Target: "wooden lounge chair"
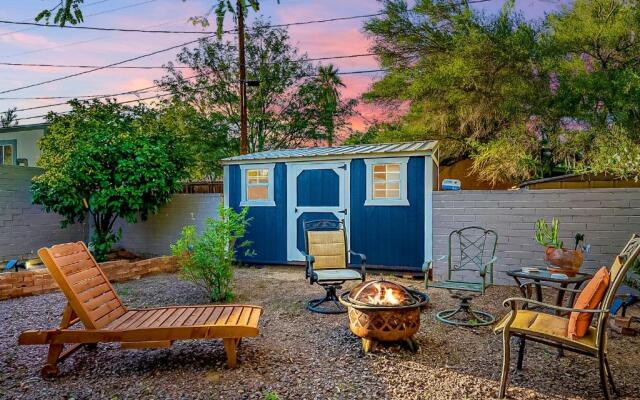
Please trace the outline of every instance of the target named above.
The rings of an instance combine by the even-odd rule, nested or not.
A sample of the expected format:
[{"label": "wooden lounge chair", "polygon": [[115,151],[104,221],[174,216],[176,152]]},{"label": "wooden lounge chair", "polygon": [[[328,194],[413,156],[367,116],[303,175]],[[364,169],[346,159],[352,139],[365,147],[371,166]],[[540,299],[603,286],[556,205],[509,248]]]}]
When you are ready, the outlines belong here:
[{"label": "wooden lounge chair", "polygon": [[[625,279],[629,270],[638,259],[640,252],[640,236],[634,234],[622,251],[615,259],[609,271],[610,275],[610,281],[603,298],[598,307],[591,309],[582,309],[563,307],[524,298],[510,298],[505,300],[503,304],[511,308],[510,312],[497,326],[494,331],[503,335],[503,358],[501,382],[498,398],[505,398],[509,374],[511,337],[520,337],[520,347],[517,365],[517,369],[521,369],[524,352],[524,341],[532,341],[597,358],[599,366],[600,382],[604,395],[607,400],[617,393],[607,355],[608,332],[607,328],[611,305],[621,284]],[[569,319],[564,317],[528,309],[518,308],[519,304],[542,307],[555,311],[566,313],[576,312],[583,313],[589,313],[594,316],[595,326],[590,326],[585,336],[577,339],[569,338],[568,331]]]},{"label": "wooden lounge chair", "polygon": [[[56,376],[59,372],[57,364],[83,346],[91,348],[102,342],[119,342],[121,349],[169,348],[174,340],[223,338],[228,367],[236,367],[236,350],[243,337],[258,336],[258,322],[263,309],[250,305],[210,305],[154,308],[150,309],[127,309],[122,302],[83,242],[76,242],[40,249],[38,254],[68,300],[59,329],[23,332],[19,337],[19,345],[49,345],[48,357],[41,372],[44,377]],[[68,329],[79,322],[83,324],[85,329]],[[68,350],[63,348],[70,343]]]}]

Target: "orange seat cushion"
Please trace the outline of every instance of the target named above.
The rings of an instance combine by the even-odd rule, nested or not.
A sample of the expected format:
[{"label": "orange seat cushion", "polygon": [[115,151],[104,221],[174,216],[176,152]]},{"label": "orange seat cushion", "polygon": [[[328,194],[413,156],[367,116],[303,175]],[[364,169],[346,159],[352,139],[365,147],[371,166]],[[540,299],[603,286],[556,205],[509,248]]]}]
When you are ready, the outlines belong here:
[{"label": "orange seat cushion", "polygon": [[[609,284],[610,276],[606,267],[602,267],[592,278],[578,296],[574,304],[574,308],[583,309],[595,309],[603,299]],[[594,314],[590,313],[586,313],[572,312],[570,315],[567,333],[568,337],[575,340],[584,336],[587,332]]]}]

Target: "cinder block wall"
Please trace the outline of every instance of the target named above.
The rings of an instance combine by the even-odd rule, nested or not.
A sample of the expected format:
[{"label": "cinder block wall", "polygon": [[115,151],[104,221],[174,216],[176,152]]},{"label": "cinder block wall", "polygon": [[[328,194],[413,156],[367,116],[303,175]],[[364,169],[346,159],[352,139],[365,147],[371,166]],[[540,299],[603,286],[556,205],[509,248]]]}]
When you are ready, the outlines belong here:
[{"label": "cinder block wall", "polygon": [[0,166],[0,265],[11,258],[24,259],[37,257],[37,249],[59,243],[83,240],[85,236],[84,224],[75,224],[64,229],[60,228],[61,217],[56,214],[43,212],[40,206],[32,204],[30,188],[32,177],[42,173],[42,169],[29,167],[5,166]]},{"label": "cinder block wall", "polygon": [[184,226],[193,224],[201,232],[207,217],[216,217],[221,198],[221,194],[176,194],[168,204],[161,208],[157,214],[150,216],[148,220],[134,224],[127,224],[123,221],[118,221],[114,229],[122,228],[122,239],[117,245],[121,246],[132,252],[145,256],[170,255],[170,244],[174,243],[179,236]]},{"label": "cinder block wall", "polygon": [[[447,243],[449,232],[467,226],[478,225],[495,230],[499,236],[497,251],[498,260],[494,276],[498,284],[513,284],[513,280],[503,272],[525,266],[544,266],[544,249],[536,243],[534,237],[536,220],[543,217],[550,223],[552,216],[560,219],[560,236],[567,246],[573,246],[575,232],[585,233],[586,242],[591,244],[591,252],[585,255],[583,270],[592,271],[602,265],[610,265],[614,257],[622,248],[632,233],[640,233],[640,189],[591,189],[585,190],[478,191],[433,192],[433,252],[435,260],[447,253]],[[434,271],[437,278],[441,278],[446,270],[446,261],[435,261]]]}]

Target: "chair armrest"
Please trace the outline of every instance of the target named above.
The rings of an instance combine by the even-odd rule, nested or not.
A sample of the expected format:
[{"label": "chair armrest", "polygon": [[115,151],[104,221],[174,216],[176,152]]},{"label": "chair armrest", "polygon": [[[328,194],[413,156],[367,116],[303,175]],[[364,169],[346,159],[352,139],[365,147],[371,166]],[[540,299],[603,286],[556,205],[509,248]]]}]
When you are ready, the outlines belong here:
[{"label": "chair armrest", "polygon": [[518,303],[531,304],[547,308],[554,310],[565,312],[574,312],[595,314],[606,313],[611,312],[607,309],[584,309],[572,308],[564,307],[537,301],[529,299],[516,297],[517,298],[509,298],[503,301],[503,306],[508,307],[515,311],[519,310],[517,308]]},{"label": "chair armrest", "polygon": [[582,291],[578,289],[564,288],[560,287],[544,282],[536,282],[532,281],[530,282],[526,282],[520,285],[520,288],[525,288],[529,286],[536,285],[542,286],[554,289],[561,291],[564,291],[577,294],[581,292]]},{"label": "chair armrest", "polygon": [[308,279],[312,276],[313,272],[313,263],[315,262],[315,258],[312,256],[303,251],[301,251],[301,252],[305,258],[306,265],[305,274],[305,278]]},{"label": "chair armrest", "polygon": [[497,261],[497,256],[493,256],[489,261],[483,264],[479,267],[480,269],[480,275],[484,277],[485,274],[486,276],[486,271],[489,266],[493,264]]},{"label": "chair armrest", "polygon": [[366,256],[362,253],[358,253],[351,250],[349,250],[349,252],[352,256],[356,256],[360,258],[360,271],[364,282],[366,275],[366,268],[367,260]]}]

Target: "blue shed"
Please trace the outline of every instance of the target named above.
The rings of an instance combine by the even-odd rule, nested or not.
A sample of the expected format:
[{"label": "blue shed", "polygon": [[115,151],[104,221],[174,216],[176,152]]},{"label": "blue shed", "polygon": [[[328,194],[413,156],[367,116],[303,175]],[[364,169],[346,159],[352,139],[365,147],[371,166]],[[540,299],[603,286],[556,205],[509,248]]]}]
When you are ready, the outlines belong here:
[{"label": "blue shed", "polygon": [[253,256],[237,255],[240,261],[253,264],[297,264],[305,260],[300,251],[304,249],[303,222],[318,219],[344,219],[350,249],[366,254],[369,266],[388,269],[419,270],[425,260],[430,260],[432,255],[432,191],[437,188],[438,176],[437,141],[423,141],[406,143],[340,146],[266,151],[224,159],[224,204],[238,210],[245,206],[250,208],[249,215],[251,219],[245,238],[252,242]]}]

